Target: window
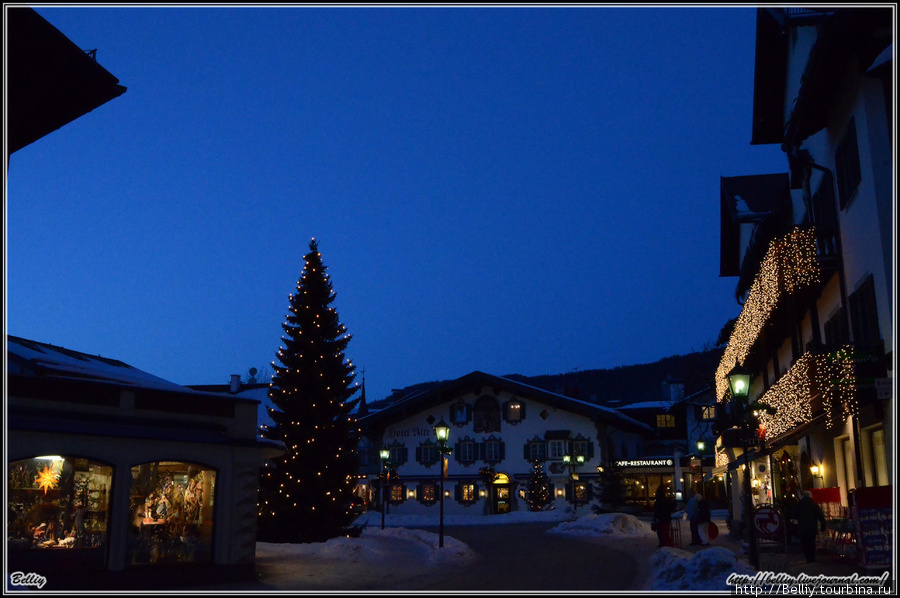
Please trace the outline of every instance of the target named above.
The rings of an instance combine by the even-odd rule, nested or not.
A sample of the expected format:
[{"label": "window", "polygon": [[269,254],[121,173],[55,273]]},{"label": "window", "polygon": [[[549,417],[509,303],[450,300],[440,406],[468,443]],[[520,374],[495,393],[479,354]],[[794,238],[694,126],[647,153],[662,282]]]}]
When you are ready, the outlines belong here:
[{"label": "window", "polygon": [[390,452],[390,463],[392,468],[396,468],[406,463],[408,459],[408,452],[405,446],[398,443],[387,447]]},{"label": "window", "polygon": [[463,464],[471,464],[475,462],[476,458],[476,443],[472,440],[468,438],[465,438],[458,443],[454,452],[456,453],[456,460]]},{"label": "window", "polygon": [[484,442],[484,461],[490,464],[497,464],[504,460],[505,457],[504,452],[504,445],[502,441],[492,436]]},{"label": "window", "polygon": [[525,460],[530,462],[541,461],[546,461],[546,446],[544,440],[535,438],[529,441],[525,446]]},{"label": "window", "polygon": [[561,460],[566,453],[566,440],[547,440],[547,452],[549,460]]},{"label": "window", "polygon": [[422,503],[427,505],[435,503],[439,497],[437,484],[432,482],[424,482],[417,487],[417,500]]},{"label": "window", "polygon": [[714,420],[716,417],[716,407],[713,405],[702,406],[701,412],[701,416],[703,420]]},{"label": "window", "polygon": [[477,488],[475,483],[467,482],[460,482],[456,487],[456,499],[458,502],[471,504],[478,500]]},{"label": "window", "polygon": [[587,486],[583,483],[575,483],[575,499],[576,503],[583,503],[587,502]]},{"label": "window", "polygon": [[172,461],[159,461],[136,466],[131,469],[132,482],[131,489],[132,523],[136,527],[135,546],[129,552],[132,564],[188,562],[207,563],[212,561],[213,513],[216,485],[216,471],[195,464]]},{"label": "window", "polygon": [[675,427],[675,419],[674,415],[664,414],[657,414],[656,419],[656,424],[658,428],[671,428]]},{"label": "window", "polygon": [[112,476],[112,468],[103,464],[82,459],[55,455],[17,461],[8,463],[7,552],[12,563],[26,550],[69,547],[73,552],[64,551],[66,557],[72,557],[72,566],[98,568],[104,567]]},{"label": "window", "polygon": [[855,118],[851,118],[848,123],[846,131],[836,150],[835,161],[839,201],[841,210],[845,209],[855,195],[861,180],[861,170],[859,156]]},{"label": "window", "polygon": [[459,402],[451,406],[451,411],[450,418],[452,422],[457,425],[463,425],[469,422],[470,406],[463,402]]},{"label": "window", "polygon": [[390,502],[393,504],[399,504],[404,502],[405,496],[405,488],[403,484],[391,484],[390,489]]},{"label": "window", "polygon": [[582,455],[587,459],[593,458],[593,443],[588,439],[581,438],[579,437],[572,441],[572,450],[574,455]]},{"label": "window", "polygon": [[422,465],[429,466],[433,465],[438,462],[439,458],[438,446],[430,441],[421,444],[416,450],[416,461]]},{"label": "window", "polygon": [[514,399],[505,404],[504,417],[507,422],[514,425],[522,421],[525,417],[525,406],[519,399]]},{"label": "window", "polygon": [[871,347],[881,339],[878,322],[874,283],[873,277],[870,275],[857,291],[851,294],[848,301],[853,332],[854,343],[859,347]]},{"label": "window", "polygon": [[501,415],[500,406],[495,398],[487,396],[483,396],[476,401],[473,411],[473,426],[474,432],[499,432]]}]

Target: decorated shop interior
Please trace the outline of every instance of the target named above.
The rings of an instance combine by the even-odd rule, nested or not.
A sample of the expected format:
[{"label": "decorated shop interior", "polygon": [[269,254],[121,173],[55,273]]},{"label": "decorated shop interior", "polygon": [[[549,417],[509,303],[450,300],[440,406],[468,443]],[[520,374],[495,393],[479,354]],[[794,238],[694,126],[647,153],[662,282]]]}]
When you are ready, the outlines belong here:
[{"label": "decorated shop interior", "polygon": [[7,565],[11,571],[28,571],[47,579],[45,588],[103,587],[103,579],[122,579],[121,571],[139,580],[141,571],[159,580],[186,568],[208,567],[221,576],[252,576],[254,570],[258,469],[264,459],[282,450],[281,446],[256,438],[257,401],[187,389],[135,369],[124,363],[16,337],[8,337],[7,509],[8,517]]}]

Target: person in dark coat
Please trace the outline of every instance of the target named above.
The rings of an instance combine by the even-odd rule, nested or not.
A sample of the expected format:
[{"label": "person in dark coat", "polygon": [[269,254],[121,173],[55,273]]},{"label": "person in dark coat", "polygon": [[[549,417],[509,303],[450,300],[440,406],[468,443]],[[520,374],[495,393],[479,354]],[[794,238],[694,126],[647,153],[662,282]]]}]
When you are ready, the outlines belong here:
[{"label": "person in dark coat", "polygon": [[823,533],[826,528],[826,520],[822,510],[812,497],[811,492],[805,490],[802,497],[793,510],[791,518],[797,520],[800,543],[807,563],[815,562],[816,540],[819,527]]},{"label": "person in dark coat", "polygon": [[656,525],[656,530],[659,541],[658,547],[663,547],[665,546],[674,547],[674,543],[670,531],[672,515],[674,508],[674,504],[668,495],[668,485],[662,484],[656,491],[654,507],[653,523]]}]

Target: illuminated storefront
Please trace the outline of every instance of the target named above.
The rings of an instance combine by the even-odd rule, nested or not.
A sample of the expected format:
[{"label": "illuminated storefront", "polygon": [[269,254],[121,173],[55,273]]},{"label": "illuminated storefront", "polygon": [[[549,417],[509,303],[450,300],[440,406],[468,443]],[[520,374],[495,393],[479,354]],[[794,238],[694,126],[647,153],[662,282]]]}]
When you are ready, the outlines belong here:
[{"label": "illuminated storefront", "polygon": [[644,459],[620,460],[615,462],[615,467],[619,473],[623,484],[626,504],[636,506],[642,509],[651,509],[654,502],[657,489],[664,484],[671,490],[675,488],[673,482],[675,478],[675,461],[671,458],[648,458]]},{"label": "illuminated storefront", "polygon": [[[251,578],[255,568],[256,510],[259,467],[266,458],[280,453],[284,448],[256,439],[257,401],[188,389],[162,380],[119,362],[8,336],[7,477],[8,515],[7,570],[29,572],[46,579],[45,590],[93,588],[104,579],[125,580],[109,572],[128,572],[127,579],[164,583],[166,579],[191,578],[206,566],[206,576]],[[78,368],[79,377],[69,375]]]}]

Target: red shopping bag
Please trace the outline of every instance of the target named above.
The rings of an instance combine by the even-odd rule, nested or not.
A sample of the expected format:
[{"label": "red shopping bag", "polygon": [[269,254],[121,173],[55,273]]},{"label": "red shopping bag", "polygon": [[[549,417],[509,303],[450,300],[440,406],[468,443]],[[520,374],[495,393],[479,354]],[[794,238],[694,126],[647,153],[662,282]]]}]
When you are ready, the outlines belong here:
[{"label": "red shopping bag", "polygon": [[717,525],[713,522],[709,522],[708,529],[708,537],[710,541],[718,537],[719,531]]}]

